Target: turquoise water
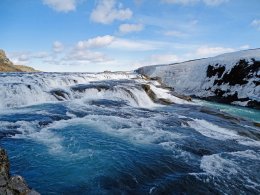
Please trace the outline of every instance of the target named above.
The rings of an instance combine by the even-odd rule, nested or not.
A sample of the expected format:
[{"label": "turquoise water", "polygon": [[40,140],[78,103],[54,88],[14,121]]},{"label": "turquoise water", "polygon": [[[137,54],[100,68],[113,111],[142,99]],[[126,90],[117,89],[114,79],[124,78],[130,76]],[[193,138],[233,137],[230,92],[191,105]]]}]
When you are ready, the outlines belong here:
[{"label": "turquoise water", "polygon": [[[21,132],[13,136],[6,136],[1,138],[1,146],[7,149],[12,165],[12,174],[21,174],[33,188],[44,194],[133,194],[189,193],[233,193],[240,192],[257,194],[260,189],[256,184],[260,181],[259,169],[260,161],[259,142],[247,137],[242,136],[226,138],[225,133],[221,128],[234,129],[238,131],[257,131],[249,126],[250,122],[235,123],[217,116],[201,112],[202,107],[196,106],[179,105],[160,107],[153,109],[133,108],[122,102],[100,100],[80,106],[72,102],[38,105],[9,110],[6,114],[2,113],[0,119],[2,123],[0,131],[15,130]],[[203,133],[203,121],[208,121],[207,125],[214,125],[209,128],[213,136]],[[191,123],[192,119],[196,119],[199,123]],[[242,125],[248,125],[247,130]],[[190,126],[184,125],[190,122]]]},{"label": "turquoise water", "polygon": [[206,106],[212,108],[217,109],[224,112],[228,113],[232,115],[244,118],[248,120],[251,120],[256,122],[260,122],[260,110],[254,109],[238,106],[223,104],[219,103],[211,102],[200,100],[196,100],[198,103]]},{"label": "turquoise water", "polygon": [[[259,121],[259,111],[255,110],[200,101],[195,104],[188,104],[154,105],[138,83],[132,80],[111,81],[107,80],[89,85],[77,85],[74,77],[67,80],[70,74],[66,74],[62,79],[63,84],[76,85],[56,89],[55,94],[61,101],[53,100],[53,88],[49,89],[48,85],[56,78],[64,75],[44,74],[35,78],[31,75],[13,75],[11,80],[22,79],[18,82],[2,85],[10,90],[4,91],[0,87],[0,101],[4,93],[5,102],[0,102],[0,105],[13,105],[0,110],[0,146],[7,150],[11,163],[11,173],[22,175],[30,186],[42,194],[190,194],[260,194],[260,130],[253,121]],[[27,106],[25,97],[36,104]],[[37,80],[35,85],[25,79]],[[42,81],[50,78],[47,84]],[[76,79],[85,79],[83,75]]]}]

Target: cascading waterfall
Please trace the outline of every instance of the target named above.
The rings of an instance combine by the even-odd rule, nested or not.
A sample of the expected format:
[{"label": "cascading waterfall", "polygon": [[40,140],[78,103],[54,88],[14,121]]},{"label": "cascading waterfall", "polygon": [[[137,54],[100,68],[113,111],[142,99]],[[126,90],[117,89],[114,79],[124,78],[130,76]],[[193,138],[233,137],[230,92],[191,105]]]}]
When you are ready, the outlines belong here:
[{"label": "cascading waterfall", "polygon": [[[37,73],[33,74],[19,73],[0,74],[0,145],[7,149],[12,163],[12,173],[23,175],[30,186],[43,194],[141,194],[158,194],[185,193],[190,194],[202,192],[208,194],[260,194],[260,188],[260,141],[259,120],[260,112],[256,110],[224,105],[195,101],[175,96],[171,89],[165,87],[155,80],[147,80],[136,74],[119,72],[121,73]],[[252,117],[243,117],[250,112]],[[231,114],[222,111],[232,110]],[[234,114],[235,109],[240,111]]]},{"label": "cascading waterfall", "polygon": [[[16,74],[0,77],[1,86],[0,95],[0,107],[4,108],[22,106],[46,102],[70,100],[83,98],[86,99],[95,99],[102,98],[121,99],[127,101],[132,105],[144,107],[155,106],[152,101],[145,92],[140,85],[146,81],[139,79],[133,80],[137,75],[129,73],[122,74],[117,73],[105,74],[107,73],[100,74],[76,73],[68,75],[58,74],[46,74],[40,73],[32,75],[30,74],[25,74],[21,77],[17,77]],[[166,95],[167,93],[167,98],[173,99],[176,101],[180,99],[169,94],[167,91],[163,91],[153,86],[154,90],[157,90],[159,96]],[[104,80],[106,81],[104,85]]]}]

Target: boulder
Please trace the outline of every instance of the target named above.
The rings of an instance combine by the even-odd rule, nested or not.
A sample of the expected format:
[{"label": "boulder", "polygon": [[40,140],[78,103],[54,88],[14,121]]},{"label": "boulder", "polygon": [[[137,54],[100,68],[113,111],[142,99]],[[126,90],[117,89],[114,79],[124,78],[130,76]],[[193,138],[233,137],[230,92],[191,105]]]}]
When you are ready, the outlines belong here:
[{"label": "boulder", "polygon": [[142,84],[141,86],[143,89],[153,102],[161,104],[166,105],[174,104],[171,100],[163,98],[158,98],[154,92],[151,88],[150,85],[146,84]]},{"label": "boulder", "polygon": [[10,176],[10,165],[8,157],[6,152],[4,149],[0,148],[0,194],[3,195],[39,195],[39,193],[34,190],[30,189],[24,179],[20,176]]}]

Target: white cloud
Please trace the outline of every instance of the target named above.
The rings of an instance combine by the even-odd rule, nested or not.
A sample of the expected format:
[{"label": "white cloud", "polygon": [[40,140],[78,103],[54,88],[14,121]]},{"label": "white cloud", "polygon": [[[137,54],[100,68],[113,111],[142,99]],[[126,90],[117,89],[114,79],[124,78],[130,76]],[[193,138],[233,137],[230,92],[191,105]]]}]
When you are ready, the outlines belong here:
[{"label": "white cloud", "polygon": [[251,26],[255,27],[257,30],[260,30],[260,19],[255,19],[251,22]]},{"label": "white cloud", "polygon": [[224,3],[228,2],[230,0],[162,0],[162,2],[172,4],[190,5],[201,2],[204,3],[209,6],[216,6],[221,4]]},{"label": "white cloud", "polygon": [[200,0],[162,0],[162,2],[172,4],[179,4],[186,5],[198,2]]},{"label": "white cloud", "polygon": [[43,4],[47,5],[51,8],[59,12],[67,12],[72,11],[76,9],[77,0],[43,0]]},{"label": "white cloud", "polygon": [[30,56],[27,54],[22,54],[18,56],[17,56],[13,59],[13,63],[17,65],[24,65],[28,64],[29,60],[30,60]]},{"label": "white cloud", "polygon": [[205,46],[201,46],[203,47],[199,47],[196,51],[196,55],[199,57],[207,57],[216,55],[230,52],[233,52],[237,49],[232,48],[218,47],[213,47]]},{"label": "white cloud", "polygon": [[8,55],[10,59],[14,64],[19,65],[26,65],[33,66],[35,65],[34,60],[36,60],[38,64],[39,61],[43,61],[47,60],[50,56],[50,53],[43,51],[39,52],[23,51],[19,51],[17,52],[12,52],[8,53]]},{"label": "white cloud", "polygon": [[[112,60],[110,59],[102,53],[100,52],[95,52],[88,50],[74,50],[68,54],[64,59],[66,61],[84,62],[89,63],[98,63]],[[77,64],[76,62],[75,64]]]},{"label": "white cloud", "polygon": [[182,32],[173,30],[174,31],[168,31],[164,32],[164,35],[167,36],[180,37],[184,37],[188,35]]},{"label": "white cloud", "polygon": [[56,40],[53,44],[53,50],[58,53],[63,51],[64,50],[64,46],[61,42],[57,41]]},{"label": "white cloud", "polygon": [[38,52],[34,54],[32,54],[32,55],[33,58],[37,58],[41,59],[46,58],[50,55],[49,54],[48,52]]},{"label": "white cloud", "polygon": [[7,55],[14,64],[19,65],[27,65],[30,60],[30,56],[31,56],[30,52],[24,51],[20,52],[15,52],[7,53]]},{"label": "white cloud", "polygon": [[143,66],[152,65],[168,64],[180,62],[184,61],[184,59],[176,55],[167,53],[165,54],[155,54],[150,56],[145,59],[138,61],[132,63],[133,68],[138,68]]},{"label": "white cloud", "polygon": [[145,0],[134,0],[135,5],[140,6],[143,2]]},{"label": "white cloud", "polygon": [[147,51],[156,50],[160,48],[163,48],[165,43],[164,42],[160,42],[143,40],[135,40],[118,38],[110,35],[104,35],[106,36],[101,36],[95,37],[87,40],[79,41],[76,45],[76,49],[78,50],[91,49],[97,49],[106,47],[110,49],[124,50],[139,51]]},{"label": "white cloud", "polygon": [[203,0],[203,2],[207,5],[212,6],[216,6],[221,4],[224,3],[228,2],[230,0]]},{"label": "white cloud", "polygon": [[121,24],[119,28],[119,30],[122,34],[123,33],[138,32],[143,30],[143,28],[144,28],[142,24]]},{"label": "white cloud", "polygon": [[139,40],[133,41],[135,40],[125,39],[117,38],[107,47],[114,49],[124,50],[139,51],[147,51],[156,50],[163,47],[162,46],[163,43],[159,42],[148,41],[144,40]]},{"label": "white cloud", "polygon": [[133,13],[132,12],[129,8],[124,9],[122,6],[122,4],[116,4],[116,0],[99,0],[99,1],[96,8],[92,11],[91,15],[91,19],[92,21],[104,24],[109,24],[113,22],[115,20],[122,20],[120,21],[126,20],[131,18]]},{"label": "white cloud", "polygon": [[86,40],[87,41],[79,41],[77,44],[76,48],[78,49],[95,48],[101,48],[107,46],[112,43],[115,38],[114,37],[109,35],[104,35],[106,36],[100,36]]},{"label": "white cloud", "polygon": [[170,54],[161,54],[157,55],[152,55],[150,61],[151,59],[152,64],[168,64],[182,61],[182,59],[176,55]]}]

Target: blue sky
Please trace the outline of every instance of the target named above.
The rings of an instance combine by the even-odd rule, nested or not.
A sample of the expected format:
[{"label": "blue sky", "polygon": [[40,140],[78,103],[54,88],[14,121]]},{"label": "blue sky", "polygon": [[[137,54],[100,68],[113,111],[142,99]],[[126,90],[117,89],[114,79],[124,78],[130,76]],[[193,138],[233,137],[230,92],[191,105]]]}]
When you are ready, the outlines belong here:
[{"label": "blue sky", "polygon": [[214,56],[222,53],[235,51],[243,49],[258,48],[260,41],[260,0],[255,0],[0,0],[1,29],[0,34],[0,46],[16,64],[30,65],[37,69],[45,71],[85,71],[92,72],[108,70],[132,70],[145,65],[170,63],[183,61],[196,58]]}]

